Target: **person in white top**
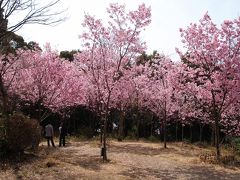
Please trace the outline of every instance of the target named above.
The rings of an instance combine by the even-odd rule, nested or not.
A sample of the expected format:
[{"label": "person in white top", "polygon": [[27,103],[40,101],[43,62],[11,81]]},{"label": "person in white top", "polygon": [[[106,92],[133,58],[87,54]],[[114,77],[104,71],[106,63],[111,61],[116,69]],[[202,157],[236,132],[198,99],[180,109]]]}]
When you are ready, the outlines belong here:
[{"label": "person in white top", "polygon": [[50,140],[52,145],[54,148],[55,146],[53,139],[54,134],[53,127],[50,123],[49,124],[45,126],[45,134],[47,141],[49,147],[50,145]]}]

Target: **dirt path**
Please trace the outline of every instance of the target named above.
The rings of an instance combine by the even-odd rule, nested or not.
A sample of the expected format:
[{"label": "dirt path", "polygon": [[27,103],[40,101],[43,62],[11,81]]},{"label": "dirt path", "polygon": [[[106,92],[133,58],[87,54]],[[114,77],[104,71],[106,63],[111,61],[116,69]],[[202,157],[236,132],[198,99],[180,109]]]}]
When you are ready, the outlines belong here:
[{"label": "dirt path", "polygon": [[222,166],[205,164],[200,162],[198,156],[203,149],[194,146],[186,145],[183,147],[179,144],[170,144],[167,149],[163,149],[161,144],[137,142],[120,142],[112,141],[109,143],[108,154],[108,158],[111,160],[107,163],[103,163],[99,156],[100,152],[98,143],[94,141],[86,141],[82,142],[71,142],[64,148],[47,148],[45,143],[41,146],[38,154],[29,160],[10,167],[3,168],[0,171],[0,179],[67,179],[71,180],[74,179],[195,179],[204,179],[211,180],[218,179],[240,180],[240,168],[220,167]]}]

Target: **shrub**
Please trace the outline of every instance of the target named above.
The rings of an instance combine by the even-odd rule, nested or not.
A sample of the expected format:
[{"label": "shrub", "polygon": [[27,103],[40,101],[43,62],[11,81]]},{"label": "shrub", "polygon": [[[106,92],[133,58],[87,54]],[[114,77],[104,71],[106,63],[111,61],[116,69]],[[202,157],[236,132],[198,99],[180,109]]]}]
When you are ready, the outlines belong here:
[{"label": "shrub", "polygon": [[234,138],[233,141],[235,148],[238,152],[239,154],[240,152],[240,137],[236,138]]},{"label": "shrub", "polygon": [[11,115],[7,123],[7,131],[6,137],[8,150],[11,152],[22,152],[28,147],[37,147],[40,141],[40,137],[41,130],[39,125],[37,121],[34,119],[29,118],[19,113],[13,113],[15,114]]},{"label": "shrub", "polygon": [[239,154],[240,152],[240,137],[233,137],[229,136],[227,137],[226,138],[226,145],[232,147],[230,148],[234,149],[235,152]]},{"label": "shrub", "polygon": [[226,165],[234,165],[236,162],[236,158],[235,156],[230,154],[228,155],[224,155],[220,157],[220,161],[217,161],[216,154],[213,152],[204,152],[206,153],[201,153],[199,157],[201,162],[209,163],[212,164],[216,164],[220,163]]},{"label": "shrub", "polygon": [[94,130],[93,129],[89,127],[84,126],[82,127],[80,128],[82,129],[78,129],[77,133],[77,137],[79,137],[92,138],[94,135]]},{"label": "shrub", "polygon": [[133,136],[127,136],[123,139],[128,140],[135,140],[137,139]]},{"label": "shrub", "polygon": [[154,142],[158,142],[159,140],[157,137],[153,136],[149,136],[148,139],[149,141]]},{"label": "shrub", "polygon": [[200,157],[200,161],[203,162],[213,164],[217,164],[218,162],[217,161],[216,154],[213,152],[205,152],[201,154],[200,153],[199,159]]},{"label": "shrub", "polygon": [[123,139],[123,136],[118,136],[117,139],[120,143]]}]

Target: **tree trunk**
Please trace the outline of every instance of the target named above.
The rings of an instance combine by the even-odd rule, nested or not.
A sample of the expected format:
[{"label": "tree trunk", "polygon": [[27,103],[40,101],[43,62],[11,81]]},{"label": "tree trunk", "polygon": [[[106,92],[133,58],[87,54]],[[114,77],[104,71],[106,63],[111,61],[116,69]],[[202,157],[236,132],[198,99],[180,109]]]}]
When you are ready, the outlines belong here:
[{"label": "tree trunk", "polygon": [[136,135],[137,142],[139,139],[139,129],[140,123],[138,118],[137,121],[137,125],[136,132],[137,130]]},{"label": "tree trunk", "polygon": [[182,144],[184,141],[184,124],[182,122],[181,126],[182,124]]},{"label": "tree trunk", "polygon": [[103,131],[101,127],[100,134],[100,142],[102,145],[103,139]]},{"label": "tree trunk", "polygon": [[42,119],[41,108],[41,102],[39,101],[37,102],[37,106],[38,116],[37,114],[38,118],[38,121],[42,123],[42,121],[45,121]]},{"label": "tree trunk", "polygon": [[166,112],[164,112],[163,124],[164,138],[164,148],[167,148],[167,143],[166,145],[167,138],[167,134],[166,130],[167,132],[166,125]]},{"label": "tree trunk", "polygon": [[89,115],[89,113],[84,111],[82,117],[84,120],[88,120],[89,122],[89,127],[91,130],[93,118],[93,114]]},{"label": "tree trunk", "polygon": [[138,111],[136,114],[137,127],[136,128],[136,136],[137,142],[139,139],[139,131],[140,121],[138,117],[140,117],[138,115]]},{"label": "tree trunk", "polygon": [[219,163],[220,157],[220,130],[219,123],[221,119],[221,114],[219,109],[215,103],[216,102],[215,99],[215,93],[213,89],[212,91],[213,105],[212,118],[214,121],[214,127],[215,137],[214,135],[215,140],[214,143],[215,141],[216,155],[217,160]]},{"label": "tree trunk", "polygon": [[220,145],[219,144],[220,140],[218,139],[220,139],[219,128],[219,120],[217,117],[215,120],[215,143],[216,153],[216,157],[219,162],[220,158]]},{"label": "tree trunk", "polygon": [[107,129],[107,119],[106,115],[104,119],[104,123],[103,138],[103,146],[102,147],[101,154],[103,157],[103,162],[107,161],[107,150],[106,143]]},{"label": "tree trunk", "polygon": [[203,127],[200,123],[200,127],[199,125],[200,128],[199,135],[199,141],[202,142],[202,135]]},{"label": "tree trunk", "polygon": [[78,133],[75,131],[77,131],[76,124],[77,119],[75,117],[73,122],[74,124],[74,134]]},{"label": "tree trunk", "polygon": [[10,113],[9,110],[10,109],[9,106],[9,100],[8,95],[3,83],[2,76],[0,76],[0,90],[2,101],[2,111],[3,115],[9,116],[7,115]]},{"label": "tree trunk", "polygon": [[153,134],[153,128],[154,126],[153,115],[151,117],[151,132],[150,133],[152,138]]},{"label": "tree trunk", "polygon": [[211,145],[214,146],[215,146],[215,126],[216,125],[212,124],[211,138]]},{"label": "tree trunk", "polygon": [[190,124],[190,142],[192,143],[193,142],[192,129],[192,124]]},{"label": "tree trunk", "polygon": [[119,128],[118,135],[118,141],[122,141],[124,136],[124,122],[125,116],[123,111],[121,111],[120,114]]},{"label": "tree trunk", "polygon": [[167,148],[166,141],[166,133],[167,135],[166,128],[166,122],[164,122],[164,128],[163,126],[164,130],[164,148]]},{"label": "tree trunk", "polygon": [[103,136],[104,126],[103,121],[104,121],[101,117],[100,124],[101,122],[100,127],[100,142],[102,145],[103,141]]},{"label": "tree trunk", "polygon": [[175,132],[175,140],[177,143],[178,139],[178,123],[176,121]]}]

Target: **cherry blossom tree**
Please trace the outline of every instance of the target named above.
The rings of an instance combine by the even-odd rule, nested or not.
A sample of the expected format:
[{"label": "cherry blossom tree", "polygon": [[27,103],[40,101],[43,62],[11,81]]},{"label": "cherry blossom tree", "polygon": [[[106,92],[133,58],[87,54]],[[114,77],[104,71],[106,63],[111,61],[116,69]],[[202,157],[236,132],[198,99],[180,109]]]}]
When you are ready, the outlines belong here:
[{"label": "cherry blossom tree", "polygon": [[164,137],[164,148],[168,147],[167,146],[166,144],[167,140],[167,122],[171,121],[171,117],[178,109],[178,102],[177,104],[178,93],[175,89],[174,81],[173,80],[175,76],[175,75],[174,71],[175,67],[174,63],[168,58],[164,56],[160,58],[155,58],[154,61],[151,66],[151,70],[148,71],[152,74],[150,74],[151,83],[149,84],[149,88],[151,93],[149,96],[149,101],[148,103],[153,112],[155,112],[162,121]]},{"label": "cherry blossom tree", "polygon": [[126,111],[132,106],[134,99],[134,92],[135,94],[133,82],[131,81],[132,75],[132,68],[128,70],[128,72],[125,71],[125,76],[122,77],[116,85],[116,86],[113,91],[113,96],[111,100],[111,107],[115,109],[119,110],[119,114],[118,133],[118,140],[121,141],[124,135],[124,126]]},{"label": "cherry blossom tree", "polygon": [[85,15],[85,19],[83,25],[86,30],[81,37],[84,42],[84,51],[76,55],[78,67],[86,72],[86,76],[90,83],[90,87],[93,88],[96,95],[96,101],[99,106],[99,111],[104,125],[102,151],[103,159],[107,161],[106,146],[106,138],[108,117],[111,104],[111,100],[113,96],[113,91],[121,77],[125,75],[124,73],[125,69],[136,57],[136,55],[142,53],[146,47],[144,43],[141,42],[139,34],[151,21],[150,16],[151,18],[150,8],[148,8],[143,4],[139,6],[137,10],[127,12],[124,5],[110,4],[110,7],[107,9],[110,19],[107,26],[104,25],[101,20],[89,15]]},{"label": "cherry blossom tree", "polygon": [[203,107],[198,104],[196,98],[192,95],[197,93],[199,91],[195,88],[193,88],[187,83],[191,80],[189,78],[191,71],[188,70],[188,66],[186,64],[179,62],[180,63],[176,63],[175,70],[175,74],[172,79],[172,83],[174,84],[175,91],[179,92],[178,93],[177,104],[178,102],[178,109],[177,114],[178,118],[177,121],[181,124],[182,128],[182,142],[184,138],[184,127],[185,125],[189,125],[191,130],[191,126],[193,119],[195,122],[198,118],[199,127],[200,125],[200,140],[201,142],[202,133],[202,129],[205,124],[209,124],[208,118],[207,118],[205,113],[203,113]]},{"label": "cherry blossom tree", "polygon": [[24,51],[18,51],[17,54],[7,54],[9,55],[4,54],[0,54],[0,92],[1,106],[1,110],[3,114],[7,116],[12,110],[9,94],[9,90],[15,78],[17,73],[21,68],[19,65],[19,63],[21,60],[21,56],[24,56]]},{"label": "cherry blossom tree", "polygon": [[186,61],[188,65],[187,69],[188,79],[189,80],[186,84],[186,91],[190,92],[200,106],[204,107],[203,114],[207,113],[214,126],[216,151],[217,160],[220,158],[219,138],[220,124],[224,124],[223,122],[228,114],[234,114],[232,107],[239,104],[239,75],[240,45],[240,41],[239,37],[240,33],[240,18],[233,20],[225,20],[219,28],[214,24],[208,14],[205,14],[198,24],[191,24],[186,30],[180,29],[181,35],[183,40],[182,41],[186,50],[186,53],[182,53],[181,51],[177,50],[182,60]]},{"label": "cherry blossom tree", "polygon": [[[147,109],[149,109],[147,102],[149,97],[151,93],[149,89],[150,82],[148,76],[148,70],[147,66],[134,64],[130,70],[127,77],[126,75],[125,77],[125,81],[128,88],[126,89],[129,95],[127,103],[129,105],[133,108],[135,109],[135,111],[133,115],[133,117],[137,124],[136,125],[136,132],[137,141],[139,138],[140,131],[139,133],[140,120],[139,118],[140,113]],[[125,87],[124,84],[123,87]]]},{"label": "cherry blossom tree", "polygon": [[[85,103],[84,85],[84,81],[83,77],[77,68],[71,63],[60,58],[59,59],[58,53],[53,51],[48,47],[45,52],[37,51],[23,51],[21,55],[19,53],[18,58],[22,59],[18,63],[18,71],[14,71],[15,75],[14,79],[9,73],[7,80],[12,79],[11,85],[9,89],[9,93],[18,95],[22,100],[38,105],[39,109],[38,108],[39,114],[41,105],[42,106],[56,112],[69,106],[73,106],[81,103]],[[39,120],[41,121],[48,117],[49,113],[48,111],[43,112],[45,113],[39,115]]]}]

